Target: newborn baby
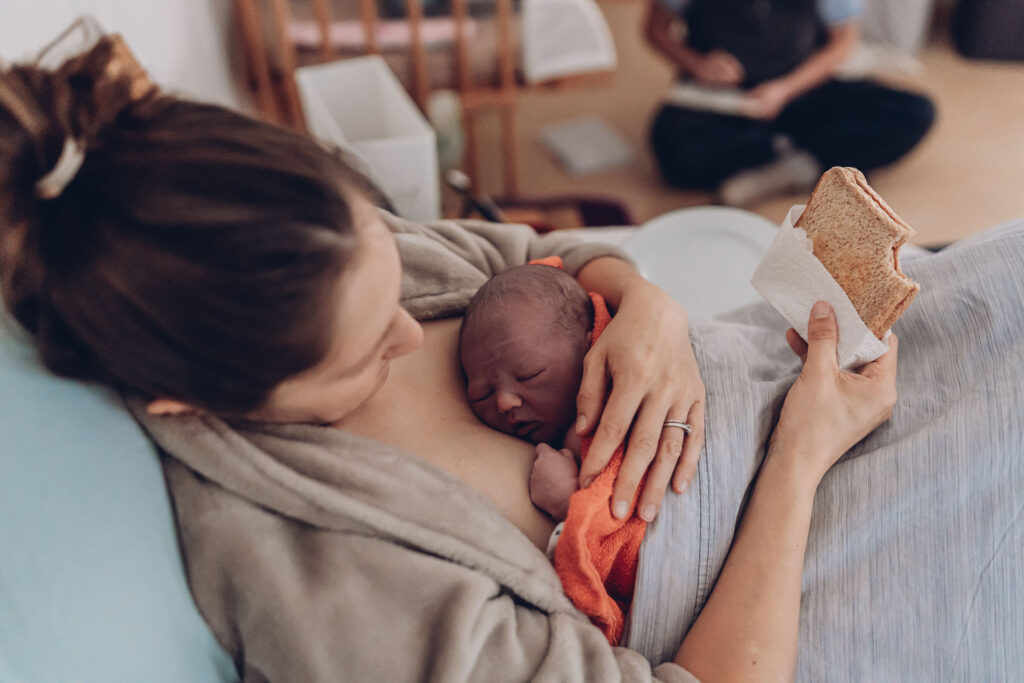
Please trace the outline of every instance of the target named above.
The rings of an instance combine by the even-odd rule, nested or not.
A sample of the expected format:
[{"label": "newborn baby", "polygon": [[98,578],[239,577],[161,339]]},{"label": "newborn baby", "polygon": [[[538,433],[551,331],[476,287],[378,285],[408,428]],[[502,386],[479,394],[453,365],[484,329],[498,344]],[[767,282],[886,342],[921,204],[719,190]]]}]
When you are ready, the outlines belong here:
[{"label": "newborn baby", "polygon": [[631,514],[622,520],[611,516],[610,504],[613,483],[623,457],[622,446],[590,487],[577,493],[580,452],[587,449],[589,438],[581,442],[572,428],[576,417],[576,397],[582,379],[584,355],[611,319],[600,297],[588,295],[577,281],[555,266],[527,265],[501,272],[481,288],[468,307],[460,334],[459,355],[467,380],[467,395],[474,414],[491,427],[537,444],[529,491],[534,504],[559,522],[548,544],[548,551],[567,596],[605,635],[611,644],[618,644],[624,632],[625,614],[631,603],[646,522]]},{"label": "newborn baby", "polygon": [[530,483],[532,503],[558,521],[565,520],[569,498],[578,488],[579,439],[572,428],[576,417],[576,396],[582,379],[583,359],[590,346],[594,315],[591,298],[575,279],[557,267],[531,264],[508,269],[488,281],[471,300],[461,327],[459,346],[460,361],[467,379],[467,398],[474,413],[488,426],[538,445]]}]

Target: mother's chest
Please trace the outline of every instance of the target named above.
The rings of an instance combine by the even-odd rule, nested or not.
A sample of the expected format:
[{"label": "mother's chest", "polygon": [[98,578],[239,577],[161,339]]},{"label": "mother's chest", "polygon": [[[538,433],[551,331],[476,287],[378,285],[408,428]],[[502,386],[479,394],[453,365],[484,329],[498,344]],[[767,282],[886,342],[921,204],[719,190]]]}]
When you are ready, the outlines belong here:
[{"label": "mother's chest", "polygon": [[528,481],[534,457],[533,445],[490,429],[478,421],[466,404],[464,387],[456,356],[459,319],[447,319],[424,324],[424,345],[418,350],[393,362],[386,384],[363,408],[340,425],[344,429],[408,451],[449,472],[487,497],[507,519],[512,522],[537,545],[543,548],[554,524],[533,506],[529,498]]}]

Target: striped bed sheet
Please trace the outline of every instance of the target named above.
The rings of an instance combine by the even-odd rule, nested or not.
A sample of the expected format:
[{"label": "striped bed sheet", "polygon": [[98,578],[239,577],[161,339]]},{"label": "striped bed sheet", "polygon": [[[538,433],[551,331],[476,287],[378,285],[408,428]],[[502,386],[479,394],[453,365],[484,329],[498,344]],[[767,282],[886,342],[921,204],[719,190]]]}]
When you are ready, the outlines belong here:
[{"label": "striped bed sheet", "polygon": [[[855,446],[825,477],[816,496],[804,571],[797,681],[934,681],[1019,680],[1024,674],[1024,411],[1024,219],[978,235],[903,265],[907,274],[922,284],[920,293],[893,331],[900,337],[898,386],[900,397],[892,418]],[[727,553],[743,502],[760,464],[785,394],[801,367],[784,340],[785,321],[766,304],[755,304],[692,328],[691,337],[707,389],[706,448],[689,492],[668,498],[644,542],[626,642],[656,663],[670,660],[707,599]]]}]

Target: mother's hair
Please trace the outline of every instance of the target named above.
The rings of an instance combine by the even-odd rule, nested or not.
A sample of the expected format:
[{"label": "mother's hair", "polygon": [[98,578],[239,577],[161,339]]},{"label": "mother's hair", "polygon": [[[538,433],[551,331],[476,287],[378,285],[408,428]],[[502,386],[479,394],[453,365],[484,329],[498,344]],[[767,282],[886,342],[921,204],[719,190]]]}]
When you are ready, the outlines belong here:
[{"label": "mother's hair", "polygon": [[[45,366],[60,375],[99,381],[148,398],[170,398],[225,415],[241,415],[259,407],[276,384],[320,362],[329,346],[338,281],[356,246],[352,197],[376,198],[374,188],[338,155],[307,137],[218,107],[179,100],[138,85],[140,70],[117,36],[107,36],[89,51],[50,71],[26,64],[0,71],[0,278],[4,305],[33,336]],[[55,167],[69,138],[84,146],[84,162],[69,184],[52,200],[40,197],[35,185]]]}]

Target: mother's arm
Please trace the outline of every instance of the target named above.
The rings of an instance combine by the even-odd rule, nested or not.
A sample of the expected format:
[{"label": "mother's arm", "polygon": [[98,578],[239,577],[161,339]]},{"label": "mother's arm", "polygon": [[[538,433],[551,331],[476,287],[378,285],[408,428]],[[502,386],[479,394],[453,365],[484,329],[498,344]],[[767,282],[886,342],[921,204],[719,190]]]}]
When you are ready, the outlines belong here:
[{"label": "mother's arm", "polygon": [[890,415],[896,400],[897,343],[894,335],[889,338],[890,352],[854,373],[839,371],[836,359],[838,331],[833,312],[821,301],[813,309],[808,332],[809,346],[790,330],[786,339],[805,362],[803,371],[788,394],[746,512],[710,598],[677,653],[676,661],[703,681],[792,680],[796,664],[802,571],[815,491],[825,473],[840,456]]},{"label": "mother's arm", "polygon": [[[385,222],[396,236],[403,261],[403,306],[419,319],[462,314],[471,296],[487,279],[509,267],[552,255],[561,257],[567,272],[577,277],[587,290],[600,293],[618,313],[586,359],[587,372],[579,404],[589,431],[601,423],[582,475],[593,476],[605,465],[638,414],[615,496],[616,501],[631,501],[640,479],[651,468],[639,508],[642,512],[653,504],[655,514],[674,470],[676,490],[681,490],[693,475],[703,440],[703,387],[687,337],[687,315],[664,292],[642,279],[621,249],[597,243],[586,243],[557,231],[541,236],[527,226],[468,221],[440,221],[421,225],[383,213]],[[677,467],[683,442],[681,429],[660,429],[666,417],[687,421],[695,425],[681,464]],[[614,381],[610,409],[602,412],[608,378]]]}]

